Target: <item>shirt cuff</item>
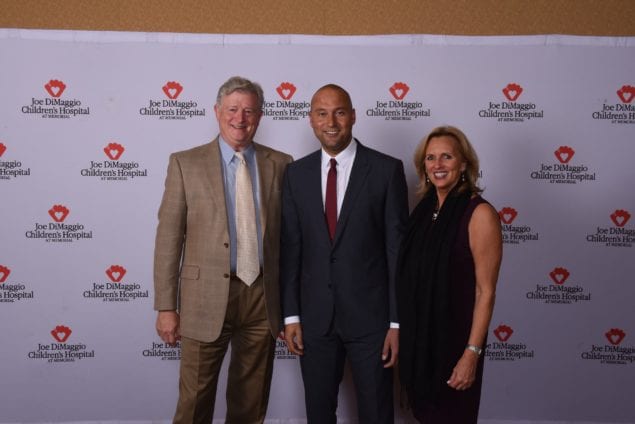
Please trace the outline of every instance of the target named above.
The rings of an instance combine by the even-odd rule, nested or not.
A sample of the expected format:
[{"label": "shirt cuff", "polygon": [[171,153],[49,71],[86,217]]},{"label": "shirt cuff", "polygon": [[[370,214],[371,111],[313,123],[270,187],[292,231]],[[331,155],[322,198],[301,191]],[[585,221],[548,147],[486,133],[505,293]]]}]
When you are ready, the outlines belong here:
[{"label": "shirt cuff", "polygon": [[290,316],[284,318],[284,325],[286,325],[300,322],[300,317],[298,316]]},{"label": "shirt cuff", "polygon": [[399,329],[399,323],[394,322],[390,322],[390,328]]}]

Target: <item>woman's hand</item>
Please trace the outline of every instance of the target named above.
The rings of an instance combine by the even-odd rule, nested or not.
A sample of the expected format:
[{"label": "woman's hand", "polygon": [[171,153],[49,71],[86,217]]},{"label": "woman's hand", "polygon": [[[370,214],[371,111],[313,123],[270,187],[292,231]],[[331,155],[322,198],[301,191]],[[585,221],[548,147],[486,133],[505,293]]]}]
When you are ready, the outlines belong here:
[{"label": "woman's hand", "polygon": [[471,387],[475,380],[477,364],[479,356],[475,352],[466,349],[454,368],[449,380],[447,382],[448,386],[449,386],[456,390],[465,390]]}]

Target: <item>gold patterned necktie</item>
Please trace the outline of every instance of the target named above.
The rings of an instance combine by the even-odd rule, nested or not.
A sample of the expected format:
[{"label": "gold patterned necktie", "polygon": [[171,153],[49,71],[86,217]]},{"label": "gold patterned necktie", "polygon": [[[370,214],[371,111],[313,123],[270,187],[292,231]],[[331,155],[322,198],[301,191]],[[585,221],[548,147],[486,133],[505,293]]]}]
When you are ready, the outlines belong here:
[{"label": "gold patterned necktie", "polygon": [[256,225],[256,214],[253,196],[252,184],[248,166],[241,151],[234,154],[238,160],[236,172],[235,221],[236,221],[237,255],[236,274],[243,282],[249,286],[254,282],[260,273],[260,268],[258,250],[258,237]]}]

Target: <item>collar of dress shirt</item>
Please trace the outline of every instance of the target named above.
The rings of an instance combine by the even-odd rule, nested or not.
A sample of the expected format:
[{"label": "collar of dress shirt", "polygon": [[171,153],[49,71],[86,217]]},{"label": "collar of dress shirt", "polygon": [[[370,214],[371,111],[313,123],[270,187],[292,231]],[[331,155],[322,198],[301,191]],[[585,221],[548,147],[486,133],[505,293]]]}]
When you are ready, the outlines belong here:
[{"label": "collar of dress shirt", "polygon": [[[221,155],[225,164],[229,165],[234,156],[235,152],[224,140],[219,134],[219,143],[220,147]],[[251,163],[253,158],[255,154],[255,150],[252,142],[247,148],[242,151],[243,154],[248,164]]]},{"label": "collar of dress shirt", "polygon": [[347,147],[342,151],[334,157],[330,156],[323,148],[321,158],[322,169],[328,171],[330,167],[330,159],[335,158],[338,164],[341,168],[346,168],[351,165],[356,153],[357,146],[357,142],[353,136],[351,141]]}]

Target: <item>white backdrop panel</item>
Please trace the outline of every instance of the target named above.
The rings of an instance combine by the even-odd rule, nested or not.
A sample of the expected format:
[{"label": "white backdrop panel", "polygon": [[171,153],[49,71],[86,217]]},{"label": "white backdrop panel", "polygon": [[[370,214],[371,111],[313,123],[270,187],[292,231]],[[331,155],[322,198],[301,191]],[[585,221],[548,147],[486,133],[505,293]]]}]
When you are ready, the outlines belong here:
[{"label": "white backdrop panel", "polygon": [[[152,256],[156,219],[169,153],[208,142],[218,131],[213,112],[216,90],[231,75],[242,75],[262,84],[268,105],[255,139],[299,158],[319,147],[305,118],[311,94],[330,81],[349,89],[358,115],[354,133],[363,143],[404,160],[413,206],[416,177],[411,157],[417,142],[437,125],[452,124],[464,129],[480,156],[485,197],[500,211],[506,242],[495,311],[489,335],[481,414],[481,423],[585,422],[602,423],[635,423],[635,407],[631,401],[635,354],[634,283],[635,201],[630,184],[635,178],[635,42],[634,38],[379,36],[375,37],[243,36],[0,30],[0,192],[0,328],[2,332],[0,422],[169,422],[175,409],[179,350],[163,346],[155,333],[152,306]],[[281,345],[277,353],[268,419],[272,423],[304,422],[303,392],[297,360]],[[348,375],[341,394],[340,421],[355,422],[356,406]],[[224,386],[219,385],[216,418],[224,418]],[[408,413],[398,412],[398,421],[408,421]]]}]

